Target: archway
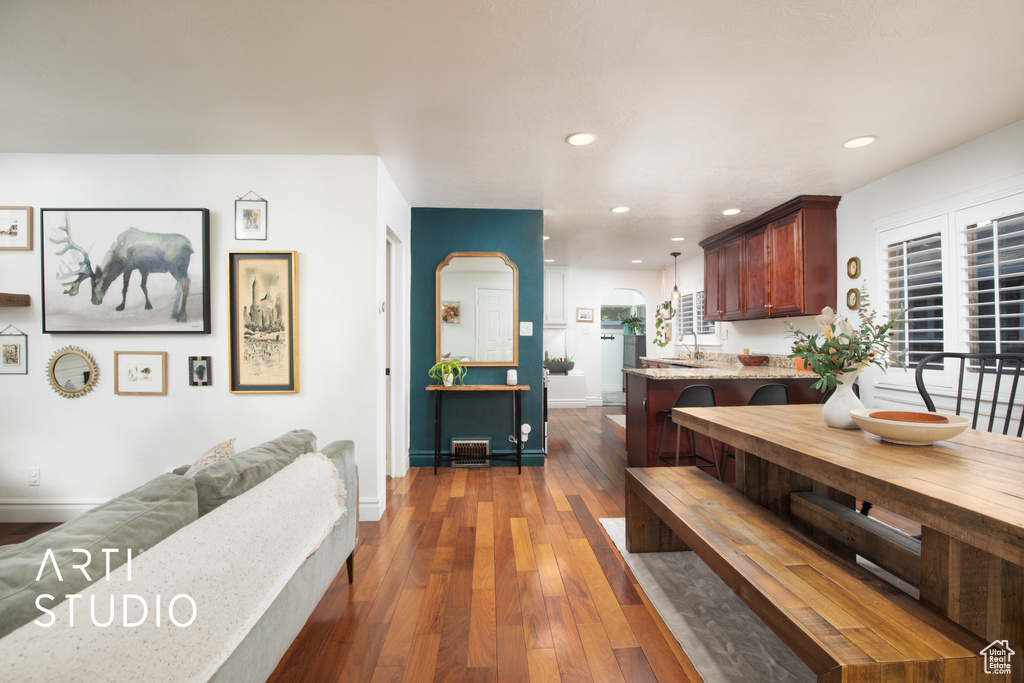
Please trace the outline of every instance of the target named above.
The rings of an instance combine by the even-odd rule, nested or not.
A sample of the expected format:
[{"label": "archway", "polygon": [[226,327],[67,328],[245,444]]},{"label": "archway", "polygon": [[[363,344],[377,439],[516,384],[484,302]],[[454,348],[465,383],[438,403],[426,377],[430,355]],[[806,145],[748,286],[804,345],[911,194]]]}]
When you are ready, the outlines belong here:
[{"label": "archway", "polygon": [[[602,398],[604,405],[624,405],[625,401],[624,377],[622,370],[625,366],[625,339],[622,320],[636,316],[647,322],[647,300],[638,290],[621,288],[607,291],[602,298],[600,321],[601,355],[601,380]],[[630,341],[638,350],[633,356],[646,355],[646,334],[631,336]]]}]

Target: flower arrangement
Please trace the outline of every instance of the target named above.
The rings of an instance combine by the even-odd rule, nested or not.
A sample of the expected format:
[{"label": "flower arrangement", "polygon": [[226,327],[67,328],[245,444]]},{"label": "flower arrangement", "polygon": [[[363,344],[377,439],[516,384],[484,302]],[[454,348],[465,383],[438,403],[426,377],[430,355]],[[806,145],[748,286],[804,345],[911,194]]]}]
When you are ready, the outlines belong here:
[{"label": "flower arrangement", "polygon": [[858,308],[859,326],[855,328],[851,322],[828,307],[823,308],[821,315],[814,317],[821,332],[808,333],[794,328],[792,324],[785,321],[792,334],[786,336],[795,338],[789,358],[803,357],[810,369],[821,377],[812,387],[824,392],[841,384],[841,374],[854,372],[870,365],[874,365],[886,370],[890,363],[904,368],[906,351],[893,351],[889,345],[897,327],[907,322],[903,317],[907,309],[902,310],[893,318],[882,324],[876,323],[876,312],[867,309],[868,295],[862,286],[860,294],[861,304]]}]

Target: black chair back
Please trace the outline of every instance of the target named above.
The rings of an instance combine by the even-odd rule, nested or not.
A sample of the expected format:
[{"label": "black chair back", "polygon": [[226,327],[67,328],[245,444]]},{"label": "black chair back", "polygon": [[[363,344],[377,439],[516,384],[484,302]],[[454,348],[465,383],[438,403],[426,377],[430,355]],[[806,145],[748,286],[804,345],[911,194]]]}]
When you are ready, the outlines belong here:
[{"label": "black chair back", "polygon": [[747,405],[752,406],[783,405],[789,405],[789,395],[787,385],[776,383],[760,385],[752,395]]},{"label": "black chair back", "polygon": [[716,405],[714,390],[710,385],[692,385],[683,389],[677,399],[673,407],[677,408],[694,407],[715,407]]},{"label": "black chair back", "polygon": [[[1024,398],[1019,406],[1016,399],[1024,362],[1024,354],[1000,353],[967,353],[946,352],[928,355],[919,361],[915,376],[917,388],[929,412],[937,412],[935,404],[925,384],[924,374],[929,365],[948,360],[958,362],[955,414],[960,415],[964,412],[972,414],[972,428],[992,432],[998,428],[997,420],[1002,422],[1001,434],[1008,434],[1013,420],[1018,422],[1016,436],[1021,437],[1024,432]],[[977,374],[977,383],[970,378],[968,373]]]}]

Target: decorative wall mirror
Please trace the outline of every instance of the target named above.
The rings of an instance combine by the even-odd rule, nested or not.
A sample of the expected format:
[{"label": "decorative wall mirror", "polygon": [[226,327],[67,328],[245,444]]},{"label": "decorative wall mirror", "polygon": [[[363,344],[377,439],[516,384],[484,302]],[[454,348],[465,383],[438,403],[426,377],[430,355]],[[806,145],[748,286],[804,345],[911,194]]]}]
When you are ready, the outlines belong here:
[{"label": "decorative wall mirror", "polygon": [[467,366],[518,366],[518,269],[505,254],[497,252],[453,252],[436,269],[436,353],[438,361],[449,358],[458,358]]},{"label": "decorative wall mirror", "polygon": [[51,357],[48,363],[47,376],[51,385],[57,393],[64,397],[73,399],[83,396],[88,393],[94,388],[98,378],[98,368],[92,356],[78,347],[69,346],[56,351]]}]

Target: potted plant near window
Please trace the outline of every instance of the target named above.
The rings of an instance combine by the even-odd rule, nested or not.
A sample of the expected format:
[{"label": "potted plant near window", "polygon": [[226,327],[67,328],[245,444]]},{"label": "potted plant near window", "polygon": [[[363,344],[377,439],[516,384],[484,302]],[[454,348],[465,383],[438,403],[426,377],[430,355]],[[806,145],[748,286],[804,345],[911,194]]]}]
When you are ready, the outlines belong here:
[{"label": "potted plant near window", "polygon": [[463,379],[469,370],[456,358],[442,360],[428,370],[428,377],[437,380],[438,384],[443,386],[464,385]]},{"label": "potted plant near window", "polygon": [[634,334],[641,335],[645,333],[646,329],[646,321],[642,318],[635,315],[631,315],[622,320],[624,334]]}]

